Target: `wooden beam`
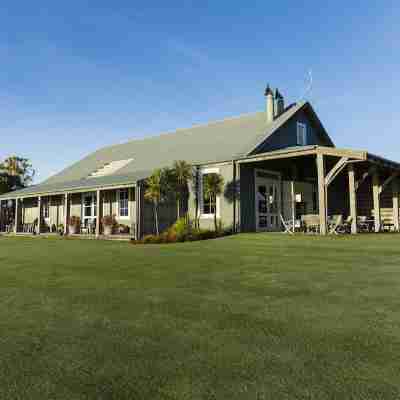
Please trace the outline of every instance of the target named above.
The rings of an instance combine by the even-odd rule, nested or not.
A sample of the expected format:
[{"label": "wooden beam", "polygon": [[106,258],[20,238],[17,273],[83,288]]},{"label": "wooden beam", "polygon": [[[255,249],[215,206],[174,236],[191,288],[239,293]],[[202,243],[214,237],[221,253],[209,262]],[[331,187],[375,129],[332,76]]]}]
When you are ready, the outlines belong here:
[{"label": "wooden beam", "polygon": [[326,176],[325,179],[325,185],[328,186],[332,183],[332,182],[343,169],[346,165],[348,162],[348,157],[342,157],[335,165]]},{"label": "wooden beam", "polygon": [[354,165],[349,163],[348,168],[349,189],[350,213],[351,218],[352,216],[351,229],[351,233],[356,235],[357,231],[357,203],[356,199],[355,180],[355,176]]},{"label": "wooden beam", "polygon": [[322,146],[318,146],[317,148],[317,152],[318,154],[322,154],[326,156],[347,157],[356,160],[367,160],[367,152],[363,151],[356,151],[347,149],[343,149],[331,147]]},{"label": "wooden beam", "polygon": [[399,183],[398,179],[394,179],[392,182],[392,199],[393,215],[393,219],[394,229],[397,233],[400,229],[399,216]]},{"label": "wooden beam", "polygon": [[288,158],[301,157],[311,155],[315,155],[317,150],[313,148],[308,150],[301,150],[279,151],[261,154],[255,156],[251,156],[241,159],[237,160],[238,164],[258,162],[261,161],[281,159]]},{"label": "wooden beam", "polygon": [[65,193],[64,198],[64,235],[66,235],[68,234],[68,230],[69,208],[68,201],[69,203],[69,194],[67,193]]},{"label": "wooden beam", "polygon": [[397,170],[396,172],[392,173],[383,183],[380,187],[379,192],[381,194],[385,188],[386,187],[390,184],[389,183],[393,181],[393,179],[397,178],[399,174],[399,173]]},{"label": "wooden beam", "polygon": [[96,219],[96,238],[99,238],[100,234],[100,227],[101,211],[100,207],[101,201],[101,191],[99,190],[97,190],[96,201],[97,202],[96,207],[97,214]]},{"label": "wooden beam", "polygon": [[317,167],[318,183],[319,205],[320,230],[320,235],[327,235],[327,202],[325,182],[324,169],[324,158],[323,154],[319,153],[316,158]]},{"label": "wooden beam", "polygon": [[381,223],[380,218],[380,186],[379,175],[377,171],[375,171],[373,175],[373,200],[374,216],[374,220],[375,232],[379,232]]}]

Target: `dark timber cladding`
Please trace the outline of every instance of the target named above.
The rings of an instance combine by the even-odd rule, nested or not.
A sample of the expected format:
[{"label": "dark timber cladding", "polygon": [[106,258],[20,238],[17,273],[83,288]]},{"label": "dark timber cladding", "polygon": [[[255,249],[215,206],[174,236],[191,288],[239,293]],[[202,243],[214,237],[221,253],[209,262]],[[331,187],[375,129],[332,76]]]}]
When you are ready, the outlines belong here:
[{"label": "dark timber cladding", "polygon": [[[252,178],[251,168],[248,166],[269,162],[272,166],[281,160],[293,162],[311,157],[315,159],[314,177],[318,185],[318,211],[320,219],[320,232],[323,236],[328,233],[327,218],[329,212],[343,212],[344,208],[348,209],[349,221],[352,234],[357,233],[357,216],[361,212],[374,218],[374,228],[377,233],[382,230],[383,213],[390,213],[391,224],[396,232],[400,229],[399,214],[399,190],[400,164],[374,155],[367,152],[318,146],[305,146],[301,148],[289,148],[242,158],[236,161],[241,167],[241,175],[248,185]],[[242,226],[246,231],[246,221],[252,221],[252,216],[250,210],[246,210],[246,205],[252,204],[254,200],[254,190],[247,190],[248,199],[245,192],[241,194],[242,212],[247,217],[242,220]],[[388,187],[392,188],[388,195]],[[347,206],[342,202],[346,200]]]}]

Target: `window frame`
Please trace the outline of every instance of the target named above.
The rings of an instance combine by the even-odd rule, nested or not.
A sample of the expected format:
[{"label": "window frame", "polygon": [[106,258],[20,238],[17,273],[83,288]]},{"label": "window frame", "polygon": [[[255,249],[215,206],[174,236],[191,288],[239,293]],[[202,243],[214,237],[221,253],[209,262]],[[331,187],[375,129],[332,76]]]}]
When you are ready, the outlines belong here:
[{"label": "window frame", "polygon": [[307,124],[303,122],[299,122],[298,120],[297,125],[297,129],[296,133],[297,145],[302,146],[306,146],[307,144],[308,135],[307,128]]},{"label": "window frame", "polygon": [[[213,168],[204,168],[200,170],[200,175],[198,192],[199,202],[199,217],[202,219],[213,219],[214,217],[214,213],[204,213],[204,203],[203,180],[203,176],[205,175],[214,173],[215,174],[220,174],[220,169],[216,167],[211,167]],[[216,212],[216,217],[220,219],[220,197],[222,196],[216,196],[216,206],[215,204]]]},{"label": "window frame", "polygon": [[[130,193],[129,188],[124,188],[122,189],[117,189],[117,215],[118,219],[130,219],[131,215],[130,208]],[[121,215],[121,206],[120,208],[121,202],[121,192],[126,192],[127,194],[127,215]]]}]

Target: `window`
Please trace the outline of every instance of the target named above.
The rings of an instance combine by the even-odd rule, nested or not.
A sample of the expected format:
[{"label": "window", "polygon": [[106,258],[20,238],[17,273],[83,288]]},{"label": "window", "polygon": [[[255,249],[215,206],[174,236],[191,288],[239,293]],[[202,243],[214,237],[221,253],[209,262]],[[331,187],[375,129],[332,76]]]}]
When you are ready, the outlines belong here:
[{"label": "window", "polygon": [[307,125],[303,123],[298,122],[297,125],[297,145],[303,146],[307,145]]},{"label": "window", "polygon": [[202,218],[213,218],[215,213],[219,218],[219,196],[215,197],[210,197],[206,195],[205,190],[205,181],[208,175],[215,174],[219,174],[219,168],[209,168],[202,170],[201,175],[200,186],[199,190],[200,196],[200,213]]},{"label": "window", "polygon": [[118,191],[118,216],[122,218],[128,218],[129,216],[129,190],[127,189],[122,189]]},{"label": "window", "polygon": [[204,183],[206,179],[209,174],[203,174],[202,178],[203,182],[203,214],[214,214],[216,211],[216,198],[214,197],[208,196],[205,192],[205,187]]},{"label": "window", "polygon": [[88,195],[83,197],[83,213],[84,217],[91,217],[96,214],[92,212],[94,210],[92,210],[94,205],[93,202],[93,197],[92,195]]}]

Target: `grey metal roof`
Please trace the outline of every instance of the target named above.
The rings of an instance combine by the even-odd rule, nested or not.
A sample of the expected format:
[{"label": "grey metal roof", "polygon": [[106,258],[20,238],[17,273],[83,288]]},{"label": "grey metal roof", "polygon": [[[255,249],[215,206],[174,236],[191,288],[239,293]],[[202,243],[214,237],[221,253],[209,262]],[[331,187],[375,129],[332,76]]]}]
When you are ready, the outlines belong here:
[{"label": "grey metal roof", "polygon": [[44,183],[30,186],[26,188],[12,192],[0,195],[0,199],[5,199],[19,197],[27,197],[35,195],[55,194],[58,193],[91,190],[99,188],[115,187],[135,184],[138,181],[146,178],[150,175],[151,171],[137,171],[137,172],[128,176],[118,175],[107,176],[98,178],[84,179],[54,183]]},{"label": "grey metal roof", "polygon": [[[33,186],[12,193],[13,196],[57,192],[77,188],[91,188],[113,186],[122,182],[135,182],[149,176],[154,169],[171,165],[173,161],[182,159],[194,164],[201,164],[232,160],[249,154],[256,149],[258,145],[271,135],[301,109],[306,106],[313,113],[310,103],[302,102],[287,108],[284,113],[271,123],[267,125],[265,112],[257,112],[193,127],[186,129],[179,129],[174,132],[138,140],[133,140],[126,143],[105,147],[91,154],[38,185]],[[128,164],[110,176],[99,178],[87,178],[90,174],[111,162],[125,159],[134,159]],[[6,194],[0,197],[11,196]]]}]

